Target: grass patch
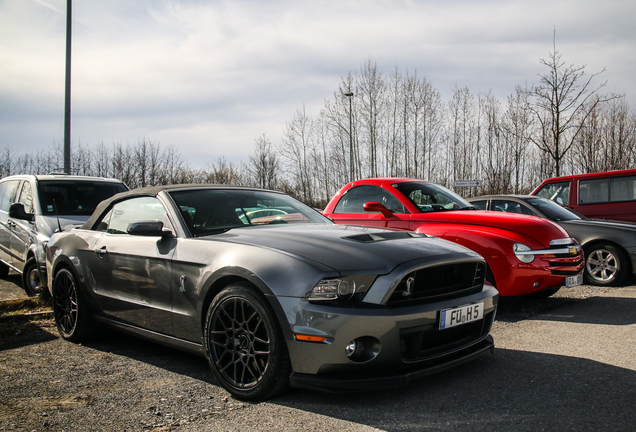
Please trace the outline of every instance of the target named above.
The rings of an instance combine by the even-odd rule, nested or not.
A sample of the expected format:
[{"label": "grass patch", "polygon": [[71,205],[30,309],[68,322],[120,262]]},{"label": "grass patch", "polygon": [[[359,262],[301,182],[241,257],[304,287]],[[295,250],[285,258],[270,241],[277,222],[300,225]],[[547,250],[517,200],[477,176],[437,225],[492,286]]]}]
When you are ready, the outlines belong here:
[{"label": "grass patch", "polygon": [[30,298],[22,300],[12,300],[0,302],[0,316],[8,317],[16,315],[35,314],[50,312],[52,312],[52,307],[50,299],[34,298]]}]

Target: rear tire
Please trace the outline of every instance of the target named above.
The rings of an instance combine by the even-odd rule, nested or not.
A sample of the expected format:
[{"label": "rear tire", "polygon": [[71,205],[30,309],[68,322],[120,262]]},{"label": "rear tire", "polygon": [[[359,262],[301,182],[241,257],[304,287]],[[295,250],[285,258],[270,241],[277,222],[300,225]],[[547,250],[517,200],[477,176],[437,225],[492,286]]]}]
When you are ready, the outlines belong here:
[{"label": "rear tire", "polygon": [[262,401],[279,395],[287,391],[290,387],[291,364],[285,340],[274,313],[264,297],[249,285],[244,283],[234,283],[225,288],[214,298],[207,312],[204,331],[204,347],[206,356],[213,373],[226,390],[239,399],[254,401]]},{"label": "rear tire", "polygon": [[25,291],[28,296],[46,298],[48,294],[47,289],[43,286],[37,263],[34,257],[28,259],[24,267],[22,278],[22,284]]},{"label": "rear tire", "polygon": [[75,277],[69,269],[63,268],[57,272],[54,278],[52,290],[54,316],[59,334],[66,340],[77,343],[87,339],[90,335],[92,331],[91,320],[91,314],[76,281]]},{"label": "rear tire", "polygon": [[630,265],[622,250],[611,244],[607,243],[597,243],[585,248],[585,267],[584,278],[588,284],[600,286],[612,286],[619,285],[626,277],[630,269]]}]

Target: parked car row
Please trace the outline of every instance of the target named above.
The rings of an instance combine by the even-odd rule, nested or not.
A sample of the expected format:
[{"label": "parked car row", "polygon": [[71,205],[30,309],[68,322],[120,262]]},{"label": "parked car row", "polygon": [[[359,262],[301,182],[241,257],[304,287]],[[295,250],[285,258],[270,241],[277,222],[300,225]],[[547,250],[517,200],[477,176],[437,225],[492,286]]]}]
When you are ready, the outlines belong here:
[{"label": "parked car row", "polygon": [[[563,216],[565,210],[550,201],[529,197],[489,197],[469,202],[437,184],[409,178],[385,178],[356,181],[344,186],[321,213],[280,192],[240,187],[201,185],[158,186],[130,191],[119,181],[69,176],[19,176],[0,180],[0,270],[12,268],[22,273],[25,289],[31,295],[50,293],[58,331],[63,338],[77,343],[88,339],[99,324],[205,356],[218,381],[237,398],[264,401],[293,387],[331,391],[344,391],[401,386],[413,379],[463,363],[495,350],[490,332],[500,296],[546,297],[564,286],[580,285],[585,279],[601,284],[617,283],[632,271],[636,245],[621,249],[623,242],[608,243],[616,224],[596,221],[591,234],[569,228],[590,226],[589,221]],[[517,211],[524,202],[528,211]]]},{"label": "parked car row", "polygon": [[324,214],[340,224],[353,224],[400,229],[429,234],[459,244],[477,252],[484,257],[488,265],[487,280],[497,288],[501,296],[530,295],[536,297],[545,297],[553,294],[563,286],[581,285],[584,262],[583,249],[567,231],[550,221],[530,216],[478,211],[472,204],[450,191],[434,183],[408,178],[378,178],[357,181],[347,184],[333,197],[324,210]]},{"label": "parked car row", "polygon": [[599,219],[589,219],[548,199],[536,196],[510,195],[492,195],[473,198],[467,200],[479,209],[535,216],[554,221],[570,233],[584,248],[586,260],[584,276],[587,283],[602,286],[616,285],[635,275],[636,267],[636,224],[627,222]]}]

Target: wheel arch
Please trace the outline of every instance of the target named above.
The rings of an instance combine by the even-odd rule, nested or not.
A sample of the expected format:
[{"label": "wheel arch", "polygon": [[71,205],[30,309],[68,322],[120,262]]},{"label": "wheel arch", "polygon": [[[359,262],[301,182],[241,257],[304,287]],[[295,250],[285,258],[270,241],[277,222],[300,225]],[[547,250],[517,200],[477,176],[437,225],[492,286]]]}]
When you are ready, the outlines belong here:
[{"label": "wheel arch", "polygon": [[59,271],[65,268],[69,269],[73,274],[76,278],[78,283],[83,284],[83,280],[81,271],[73,263],[67,256],[61,255],[53,264],[50,269],[51,275],[46,275],[48,287],[47,287],[51,295],[53,294],[53,282],[56,275]]},{"label": "wheel arch", "polygon": [[200,320],[199,324],[202,332],[205,326],[205,321],[208,309],[216,296],[225,288],[230,285],[236,283],[244,283],[250,287],[265,299],[272,309],[278,321],[279,326],[283,332],[286,340],[290,340],[293,336],[290,326],[283,323],[287,323],[286,315],[282,307],[269,287],[262,279],[252,273],[245,270],[239,271],[233,268],[233,271],[228,272],[215,278],[211,277],[206,285],[205,294],[201,303],[200,312]]}]

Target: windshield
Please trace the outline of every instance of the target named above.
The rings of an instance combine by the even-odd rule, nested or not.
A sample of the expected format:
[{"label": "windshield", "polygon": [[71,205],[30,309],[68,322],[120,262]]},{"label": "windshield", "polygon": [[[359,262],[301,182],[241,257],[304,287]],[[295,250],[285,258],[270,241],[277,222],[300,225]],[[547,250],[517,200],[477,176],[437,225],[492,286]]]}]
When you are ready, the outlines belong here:
[{"label": "windshield", "polygon": [[397,183],[392,186],[397,189],[415,205],[422,212],[429,212],[468,209],[475,209],[472,205],[462,198],[449,190],[437,184],[425,182],[406,182],[402,183]]},{"label": "windshield", "polygon": [[123,183],[115,182],[75,180],[39,180],[37,184],[39,201],[43,215],[58,216],[90,216],[98,204],[103,200],[109,198],[117,193],[127,191],[127,187]]},{"label": "windshield", "polygon": [[551,183],[547,184],[534,194],[534,195],[548,199],[562,205],[568,205],[569,201],[570,181],[563,181],[565,182]]},{"label": "windshield", "polygon": [[549,219],[555,221],[560,221],[579,220],[582,218],[572,211],[563,207],[551,200],[544,198],[532,197],[534,198],[527,198],[526,202],[539,212],[545,215]]},{"label": "windshield", "polygon": [[286,195],[272,192],[264,191],[221,189],[196,189],[184,191],[170,191],[170,195],[178,207],[193,237],[224,232],[229,229],[257,225],[267,225],[297,223],[333,223],[328,219],[315,210]]}]

